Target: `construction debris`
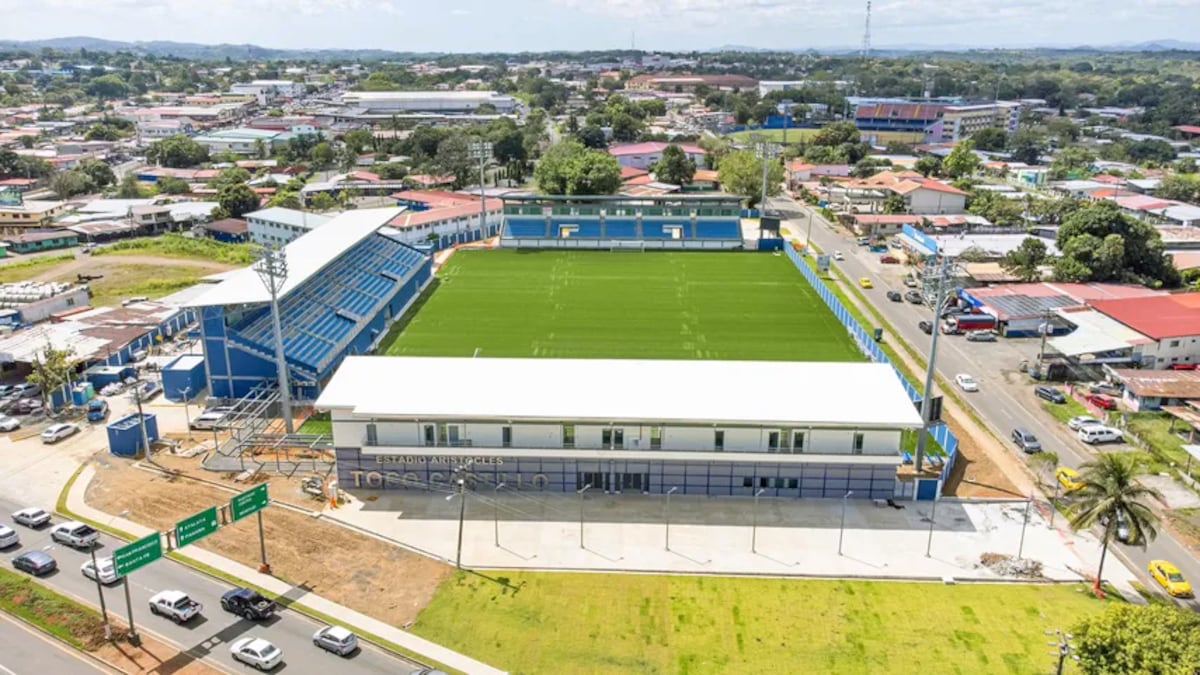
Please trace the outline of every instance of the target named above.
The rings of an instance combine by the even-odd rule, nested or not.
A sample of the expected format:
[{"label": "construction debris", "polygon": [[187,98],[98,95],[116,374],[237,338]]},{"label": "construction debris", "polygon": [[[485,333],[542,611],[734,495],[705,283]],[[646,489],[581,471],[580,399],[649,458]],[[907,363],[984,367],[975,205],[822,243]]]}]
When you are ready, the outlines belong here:
[{"label": "construction debris", "polygon": [[1042,571],[1043,567],[1041,561],[1025,558],[1019,558],[1009,555],[989,552],[985,552],[980,557],[980,564],[1002,577],[1011,577],[1031,579],[1039,579],[1044,578]]}]

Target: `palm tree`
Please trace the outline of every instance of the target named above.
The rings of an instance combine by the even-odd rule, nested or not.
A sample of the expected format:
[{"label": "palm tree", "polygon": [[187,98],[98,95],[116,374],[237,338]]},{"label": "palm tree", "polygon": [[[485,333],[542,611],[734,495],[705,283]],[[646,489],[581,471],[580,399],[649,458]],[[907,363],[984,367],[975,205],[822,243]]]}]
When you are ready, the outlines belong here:
[{"label": "palm tree", "polygon": [[1145,547],[1147,542],[1156,538],[1158,518],[1145,503],[1147,498],[1163,499],[1160,492],[1136,482],[1136,460],[1131,456],[1114,453],[1103,453],[1095,460],[1083,464],[1080,468],[1082,486],[1072,493],[1073,501],[1069,518],[1071,527],[1075,530],[1087,529],[1100,522],[1103,528],[1101,557],[1094,587],[1099,591],[1107,550],[1117,530],[1118,517],[1122,517],[1128,529],[1128,541]]}]

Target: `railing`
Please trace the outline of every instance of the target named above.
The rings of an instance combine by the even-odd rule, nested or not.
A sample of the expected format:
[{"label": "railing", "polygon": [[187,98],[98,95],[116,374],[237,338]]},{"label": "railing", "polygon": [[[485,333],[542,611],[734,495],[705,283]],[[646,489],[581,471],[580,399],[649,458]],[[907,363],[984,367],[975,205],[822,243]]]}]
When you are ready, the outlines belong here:
[{"label": "railing", "polygon": [[[835,294],[792,247],[785,246],[784,251],[803,276],[847,330],[858,346],[861,352],[874,362],[887,364],[891,367],[913,403],[922,400],[921,392],[907,380],[898,368],[893,364],[873,337],[854,317]],[[930,426],[929,433],[945,450],[946,458],[941,468],[940,479],[943,483],[949,478],[957,456],[958,440],[944,422],[940,421]]]}]

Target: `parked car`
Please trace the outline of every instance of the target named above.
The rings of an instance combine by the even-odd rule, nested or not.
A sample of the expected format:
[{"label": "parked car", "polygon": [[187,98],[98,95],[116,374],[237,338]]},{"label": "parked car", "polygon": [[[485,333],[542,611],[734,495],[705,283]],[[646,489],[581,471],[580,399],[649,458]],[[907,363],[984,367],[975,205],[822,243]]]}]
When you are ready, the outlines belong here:
[{"label": "parked car", "polygon": [[234,641],[230,648],[232,656],[235,660],[264,671],[273,669],[279,664],[282,658],[282,651],[266,640],[249,636]]},{"label": "parked car", "polygon": [[1033,454],[1040,451],[1042,447],[1036,436],[1024,428],[1019,427],[1013,429],[1010,436],[1013,442],[1026,454]]},{"label": "parked car", "polygon": [[1200,364],[1196,363],[1172,363],[1165,368],[1168,370],[1197,370]]},{"label": "parked car", "polygon": [[98,579],[103,584],[113,584],[120,580],[122,577],[116,573],[114,562],[111,557],[97,558],[95,564],[90,558],[81,565],[81,572],[85,577],[94,581]]},{"label": "parked car", "polygon": [[856,239],[857,245],[862,246],[868,246],[870,243],[870,237],[862,236]]},{"label": "parked car", "polygon": [[880,262],[883,264],[900,264],[900,259],[896,256],[889,254],[885,254],[880,257]]},{"label": "parked car", "polygon": [[1124,438],[1122,431],[1114,428],[1102,425],[1087,425],[1077,430],[1077,436],[1079,440],[1085,443],[1094,445],[1095,444],[1109,442],[1122,442]]},{"label": "parked car", "polygon": [[923,320],[918,323],[918,328],[927,335],[932,334],[933,328],[933,323],[927,320]]},{"label": "parked car", "polygon": [[86,417],[89,422],[95,422],[102,421],[109,415],[109,405],[102,399],[92,399],[88,404]]},{"label": "parked car", "polygon": [[910,275],[906,275],[903,279],[904,286],[911,288],[915,288],[917,284],[916,280]]},{"label": "parked car", "polygon": [[1122,392],[1121,387],[1107,382],[1101,381],[1090,384],[1087,391],[1092,394],[1103,394],[1115,397],[1121,396]]},{"label": "parked car", "polygon": [[357,638],[354,633],[340,626],[325,626],[313,634],[313,644],[320,648],[342,656],[352,653],[358,646]]},{"label": "parked car", "polygon": [[1165,560],[1158,559],[1150,562],[1148,566],[1149,572],[1156,582],[1170,595],[1174,597],[1192,597],[1193,593],[1190,584],[1175,565]]},{"label": "parked car", "polygon": [[40,436],[43,443],[48,444],[56,443],[75,434],[79,431],[79,427],[72,423],[58,423],[52,425],[44,430]]},{"label": "parked car", "polygon": [[997,341],[997,335],[995,331],[989,330],[974,330],[966,333],[965,338],[967,341],[986,342],[993,342]]},{"label": "parked car", "polygon": [[226,414],[219,412],[205,412],[191,420],[191,428],[195,430],[211,430],[225,418]]},{"label": "parked car", "polygon": [[969,374],[961,373],[955,376],[955,382],[964,392],[977,392],[979,389],[977,382]]},{"label": "parked car", "polygon": [[94,528],[84,523],[76,521],[68,521],[55,525],[50,531],[51,540],[76,548],[89,549],[98,542],[99,534]]},{"label": "parked car", "polygon": [[869,289],[873,288],[873,282],[867,277],[859,277],[858,283],[861,287],[865,289]]},{"label": "parked car", "polygon": [[1103,425],[1102,421],[1094,417],[1086,415],[1072,417],[1067,423],[1069,429],[1078,431],[1080,429],[1086,426],[1093,425]]},{"label": "parked car", "polygon": [[845,258],[843,253],[840,251],[834,251],[833,256],[833,260],[838,261],[844,261]]},{"label": "parked car", "polygon": [[1061,390],[1050,386],[1040,385],[1034,388],[1035,395],[1045,400],[1058,404],[1064,404],[1066,401],[1066,396]]},{"label": "parked car", "polygon": [[886,293],[887,299],[894,302],[902,302],[903,299],[901,294],[899,291],[891,290]]},{"label": "parked car", "polygon": [[909,303],[916,304],[921,304],[924,302],[924,298],[922,294],[918,291],[914,290],[910,290],[905,293],[905,298]]},{"label": "parked car", "polygon": [[51,518],[50,514],[40,508],[34,507],[27,507],[14,512],[12,515],[14,522],[32,528],[40,527],[50,522]]},{"label": "parked car", "polygon": [[178,624],[183,624],[201,613],[203,606],[191,598],[184,592],[175,590],[164,590],[152,596],[149,602],[151,614],[168,617]]},{"label": "parked car", "polygon": [[1104,394],[1089,394],[1084,397],[1087,402],[1099,408],[1106,410],[1114,410],[1117,408],[1117,404],[1116,400],[1109,396]]},{"label": "parked car", "polygon": [[13,558],[12,563],[13,567],[17,569],[28,573],[34,576],[43,576],[52,572],[57,568],[57,564],[54,558],[44,551],[36,550],[27,551]]},{"label": "parked car", "polygon": [[19,544],[20,540],[18,533],[14,530],[6,525],[0,524],[0,549],[5,549],[10,548]]},{"label": "parked car", "polygon": [[13,414],[18,414],[25,415],[34,414],[42,410],[43,404],[41,400],[33,398],[20,398],[11,407],[9,412]]},{"label": "parked car", "polygon": [[1056,480],[1066,493],[1073,492],[1083,487],[1082,477],[1075,471],[1067,467],[1060,467],[1056,469],[1055,474]]},{"label": "parked car", "polygon": [[42,392],[42,388],[39,384],[26,382],[14,386],[13,391],[14,395],[23,398],[28,398],[40,396]]},{"label": "parked car", "polygon": [[20,427],[20,422],[16,418],[8,416],[0,416],[0,431],[9,432],[16,430]]},{"label": "parked car", "polygon": [[276,612],[276,604],[253,589],[245,588],[237,588],[226,592],[222,595],[220,603],[223,610],[243,617],[248,620],[267,619]]}]

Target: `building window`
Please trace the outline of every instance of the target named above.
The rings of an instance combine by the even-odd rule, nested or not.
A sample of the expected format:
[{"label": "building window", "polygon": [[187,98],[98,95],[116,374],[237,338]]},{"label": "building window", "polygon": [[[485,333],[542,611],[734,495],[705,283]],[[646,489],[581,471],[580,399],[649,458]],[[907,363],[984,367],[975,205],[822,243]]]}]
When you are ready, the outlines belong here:
[{"label": "building window", "polygon": [[650,450],[658,450],[662,448],[662,427],[658,426],[652,426],[650,429]]},{"label": "building window", "polygon": [[753,477],[744,477],[742,485],[745,488],[753,488]]},{"label": "building window", "polygon": [[564,424],[562,432],[562,443],[564,448],[574,448],[575,444],[575,425],[571,424]]},{"label": "building window", "polygon": [[607,448],[612,447],[613,437],[613,429],[610,428],[602,430],[602,447]]},{"label": "building window", "polygon": [[501,432],[502,430],[502,437],[501,441],[502,447],[507,448],[511,447],[512,443],[512,426],[503,426]]},{"label": "building window", "polygon": [[804,451],[805,433],[801,431],[795,431],[792,435],[792,453],[803,453]]},{"label": "building window", "polygon": [[623,428],[614,428],[613,431],[613,440],[612,447],[619,449],[624,447],[623,439],[623,435],[624,431]]},{"label": "building window", "polygon": [[862,454],[864,443],[864,434],[861,432],[856,432],[853,434],[852,449],[853,454]]},{"label": "building window", "polygon": [[714,430],[714,451],[723,451],[725,442],[725,434],[724,430]]},{"label": "building window", "polygon": [[1169,342],[1169,347],[1173,348],[1181,346],[1180,345],[1180,340],[1173,340]]},{"label": "building window", "polygon": [[374,423],[368,423],[366,426],[366,445],[370,446],[374,446],[378,445],[377,425]]},{"label": "building window", "polygon": [[780,431],[771,431],[768,435],[768,452],[773,453],[778,452],[780,440]]}]

